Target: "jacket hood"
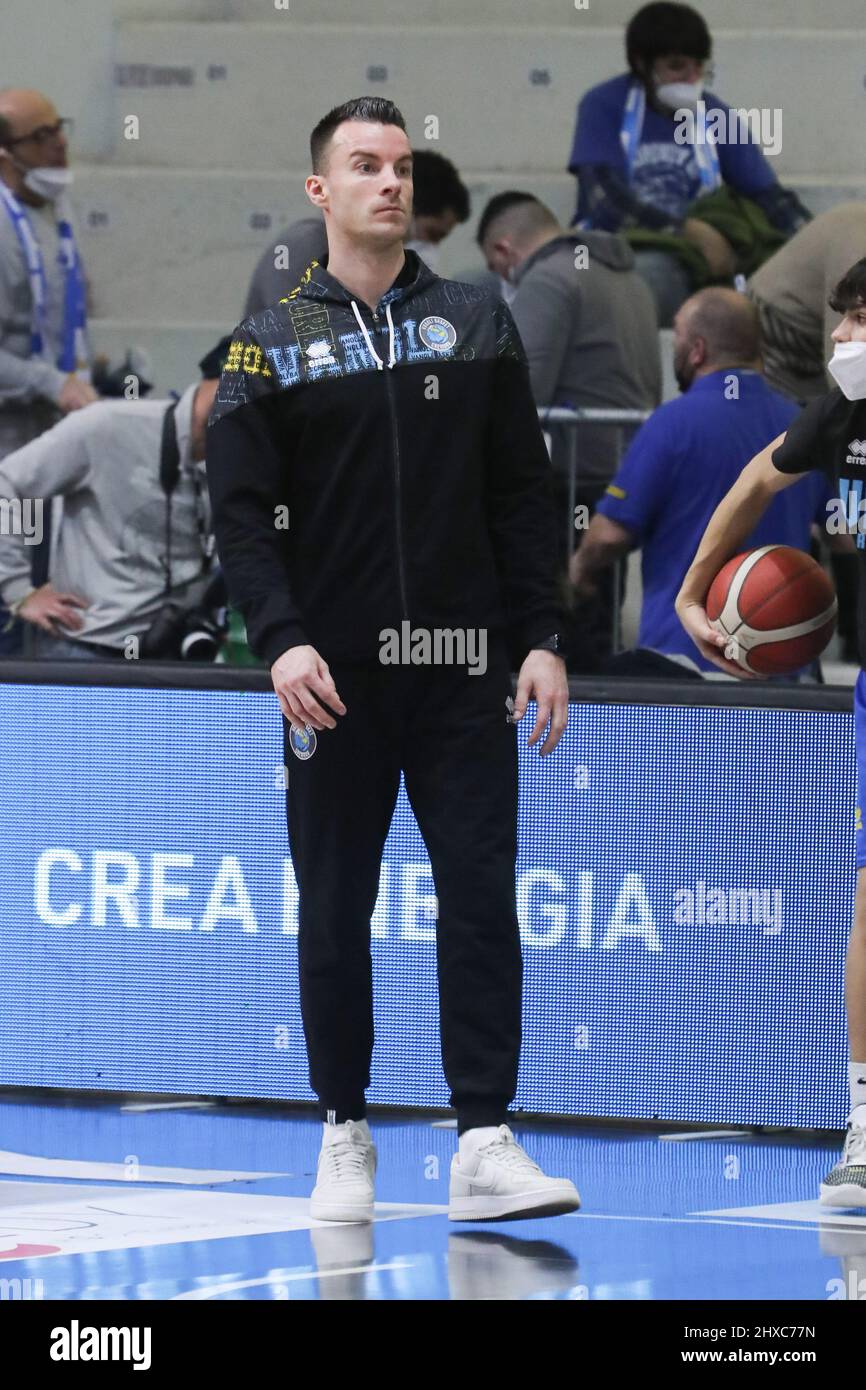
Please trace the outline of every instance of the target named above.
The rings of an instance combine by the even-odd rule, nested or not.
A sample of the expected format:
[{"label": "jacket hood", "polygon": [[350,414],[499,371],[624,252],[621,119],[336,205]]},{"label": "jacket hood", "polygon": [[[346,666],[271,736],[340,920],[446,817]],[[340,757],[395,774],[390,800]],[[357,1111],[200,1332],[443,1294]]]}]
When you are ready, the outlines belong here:
[{"label": "jacket hood", "polygon": [[383,294],[376,307],[384,309],[388,327],[388,360],[380,356],[361,311],[363,306],[357,295],[353,295],[343,284],[330,274],[327,268],[327,255],[323,259],[323,263],[313,262],[304,273],[298,286],[288,296],[289,300],[301,298],[320,303],[325,301],[350,307],[377,369],[394,368],[397,362],[395,329],[392,314],[392,305],[407,303],[418,294],[428,289],[438,278],[414,251],[406,249],[403,268],[392,286]]},{"label": "jacket hood", "polygon": [[[308,266],[295,289],[290,292],[288,299],[303,298],[320,302],[324,300],[349,306],[354,302],[359,303],[359,297],[351,293],[342,283],[329,273],[327,266],[329,256],[325,255],[320,261],[314,261]],[[396,300],[408,300],[429,287],[439,278],[420,258],[414,250],[405,249],[405,263],[395,283],[381,298],[380,304],[392,303]]]},{"label": "jacket hood", "polygon": [[525,260],[518,271],[518,282],[536,264],[567,249],[571,254],[578,246],[586,246],[591,257],[613,270],[624,271],[634,268],[634,253],[629,243],[622,236],[602,231],[581,231],[575,230],[555,237],[540,247]]}]

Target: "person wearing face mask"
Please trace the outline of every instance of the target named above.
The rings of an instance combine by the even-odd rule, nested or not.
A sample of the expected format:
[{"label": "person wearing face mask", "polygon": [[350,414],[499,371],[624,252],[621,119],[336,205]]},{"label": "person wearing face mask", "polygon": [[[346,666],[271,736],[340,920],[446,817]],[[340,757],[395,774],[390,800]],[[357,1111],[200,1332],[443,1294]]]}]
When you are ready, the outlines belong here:
[{"label": "person wearing face mask", "polygon": [[834,311],[844,316],[832,334],[835,348],[828,370],[837,385],[828,393],[809,402],[787,429],[753,457],[712,515],[675,602],[680,621],[705,658],[741,680],[749,677],[722,653],[727,640],[708,624],[705,603],[710,584],[723,565],[743,548],[744,539],[761,518],[772,498],[789,486],[802,486],[803,475],[814,472],[830,480],[836,501],[828,513],[828,531],[854,537],[860,562],[859,626],[860,668],[854,691],[854,723],[859,805],[855,815],[857,876],[853,923],[846,962],[846,997],[849,1048],[848,1071],[850,1108],[842,1158],[820,1184],[820,1204],[833,1208],[866,1210],[866,834],[861,810],[866,789],[866,487],[866,258],[857,261],[840,280],[829,300]]},{"label": "person wearing face mask", "polygon": [[[34,628],[34,655],[39,658],[100,660],[145,654],[143,639],[169,599],[188,608],[197,605],[215,581],[214,546],[204,462],[206,425],[231,340],[226,337],[199,362],[202,379],[189,385],[177,401],[108,399],[67,414],[54,427],[0,461],[0,499],[20,504],[22,517],[29,516],[24,501],[62,496],[65,504],[48,582],[33,588],[30,574],[27,537],[0,533],[0,596],[16,616]],[[169,506],[161,475],[167,452],[178,471]],[[173,428],[166,434],[169,413]]]},{"label": "person wearing face mask", "polygon": [[[730,108],[704,86],[713,44],[703,16],[686,4],[650,3],[635,14],[626,29],[626,51],[630,71],[594,87],[580,101],[568,169],[577,177],[579,192],[574,224],[613,232],[639,230],[680,236],[699,250],[713,279],[731,278],[737,265],[732,245],[718,229],[688,211],[699,198],[725,186],[756,203],[772,227],[790,236],[810,215],[792,192],[782,189],[759,145],[751,142],[677,141],[676,112],[697,109],[699,100],[727,118]],[[676,255],[661,249],[638,250],[637,267],[655,293],[660,325],[666,328],[693,285],[686,264]]]},{"label": "person wearing face mask", "polygon": [[[86,283],[75,231],[75,216],[67,195],[73,176],[69,168],[66,133],[70,122],[59,117],[53,104],[39,92],[21,89],[0,90],[0,460],[52,426],[62,415],[99,399],[90,382],[91,357],[86,330]],[[4,622],[8,615],[0,610],[0,655],[18,655],[22,645],[22,629]],[[46,524],[44,541],[30,551],[36,583],[44,578],[48,560],[50,526]]]},{"label": "person wearing face mask", "polygon": [[[744,295],[723,286],[700,290],[680,307],[674,319],[674,366],[682,396],[661,406],[638,431],[615,478],[604,493],[571,563],[570,575],[577,600],[589,600],[611,565],[637,546],[641,549],[642,601],[636,650],[614,656],[600,668],[606,674],[686,674],[722,679],[684,631],[673,604],[711,514],[740,473],[743,463],[789,425],[797,413],[794,404],[768,386],[762,375],[760,332],[757,311]],[[775,543],[810,550],[813,522],[825,522],[829,482],[816,475],[775,500],[743,548]],[[851,551],[850,537],[830,539]]]},{"label": "person wearing face mask", "polygon": [[[458,224],[466,223],[470,215],[470,196],[453,163],[433,150],[413,150],[414,199],[409,238],[403,243],[406,249],[415,251],[431,270],[440,273],[441,244]],[[305,269],[314,261],[322,264],[329,253],[324,219],[317,215],[298,220],[279,234],[263,253],[253,273],[243,314],[248,316],[276,303],[294,289]],[[281,246],[288,247],[289,266],[285,268],[275,263]]]}]

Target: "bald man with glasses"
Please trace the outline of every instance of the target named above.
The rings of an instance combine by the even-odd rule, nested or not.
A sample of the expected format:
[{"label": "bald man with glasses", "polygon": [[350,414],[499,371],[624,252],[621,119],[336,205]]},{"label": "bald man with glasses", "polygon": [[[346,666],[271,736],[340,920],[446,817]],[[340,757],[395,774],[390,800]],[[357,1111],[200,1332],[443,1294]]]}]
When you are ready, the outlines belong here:
[{"label": "bald man with glasses", "polygon": [[[67,137],[72,121],[59,116],[53,104],[40,92],[24,89],[0,90],[0,459],[28,444],[66,414],[99,399],[90,381],[91,358],[86,327],[86,282],[68,190],[73,177],[68,165]],[[21,647],[21,633],[0,607],[0,655],[18,655]],[[48,538],[34,548],[34,583],[41,584],[47,575]]]}]

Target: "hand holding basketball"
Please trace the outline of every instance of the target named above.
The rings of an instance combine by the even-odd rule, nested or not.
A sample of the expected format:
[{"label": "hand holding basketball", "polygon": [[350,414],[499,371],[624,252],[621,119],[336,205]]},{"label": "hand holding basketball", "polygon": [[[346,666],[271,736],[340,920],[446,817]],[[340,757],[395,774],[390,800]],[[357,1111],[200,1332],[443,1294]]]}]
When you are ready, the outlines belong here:
[{"label": "hand holding basketball", "polygon": [[710,625],[726,639],[729,655],[745,673],[761,676],[791,674],[806,666],[824,651],[835,630],[837,602],[833,584],[824,570],[807,552],[785,545],[767,545],[736,555],[724,565],[711,585],[706,600],[706,614]]},{"label": "hand holding basketball", "polygon": [[754,673],[748,672],[723,655],[731,640],[709,623],[705,607],[697,601],[690,600],[682,602],[678,599],[675,605],[678,617],[702,656],[727,674],[742,679],[754,677]]}]

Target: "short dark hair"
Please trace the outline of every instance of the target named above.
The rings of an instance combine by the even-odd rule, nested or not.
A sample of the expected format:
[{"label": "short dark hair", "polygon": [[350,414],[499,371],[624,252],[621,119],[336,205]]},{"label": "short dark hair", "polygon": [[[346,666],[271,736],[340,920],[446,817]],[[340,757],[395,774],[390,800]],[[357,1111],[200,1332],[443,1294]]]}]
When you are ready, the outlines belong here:
[{"label": "short dark hair", "polygon": [[468,190],[462,182],[453,163],[444,156],[431,150],[413,150],[413,177],[414,191],[413,210],[416,215],[436,215],[448,209],[453,210],[459,224],[468,221],[471,208]]},{"label": "short dark hair", "polygon": [[626,29],[626,54],[630,68],[636,74],[662,56],[677,53],[704,63],[711,57],[712,41],[707,24],[701,15],[689,5],[658,0],[641,8],[632,18]]},{"label": "short dark hair", "polygon": [[851,267],[835,286],[828,300],[830,308],[843,315],[857,308],[866,306],[866,258],[862,258]]},{"label": "short dark hair", "polygon": [[12,124],[6,116],[0,114],[0,145],[6,145],[8,141],[14,138],[14,133]]},{"label": "short dark hair", "polygon": [[482,246],[492,223],[507,209],[522,203],[539,201],[531,194],[523,191],[509,190],[494,196],[489,200],[480,218],[476,236],[477,245]]},{"label": "short dark hair", "polygon": [[203,379],[208,380],[218,379],[221,375],[224,364],[231,348],[232,336],[227,334],[203,356],[198,365]]},{"label": "short dark hair", "polygon": [[356,120],[397,126],[405,132],[407,127],[401,112],[391,101],[380,97],[363,97],[348,101],[332,109],[315,127],[310,138],[311,162],[313,174],[321,172],[324,164],[324,157],[333,135],[339,125],[347,121]]}]

